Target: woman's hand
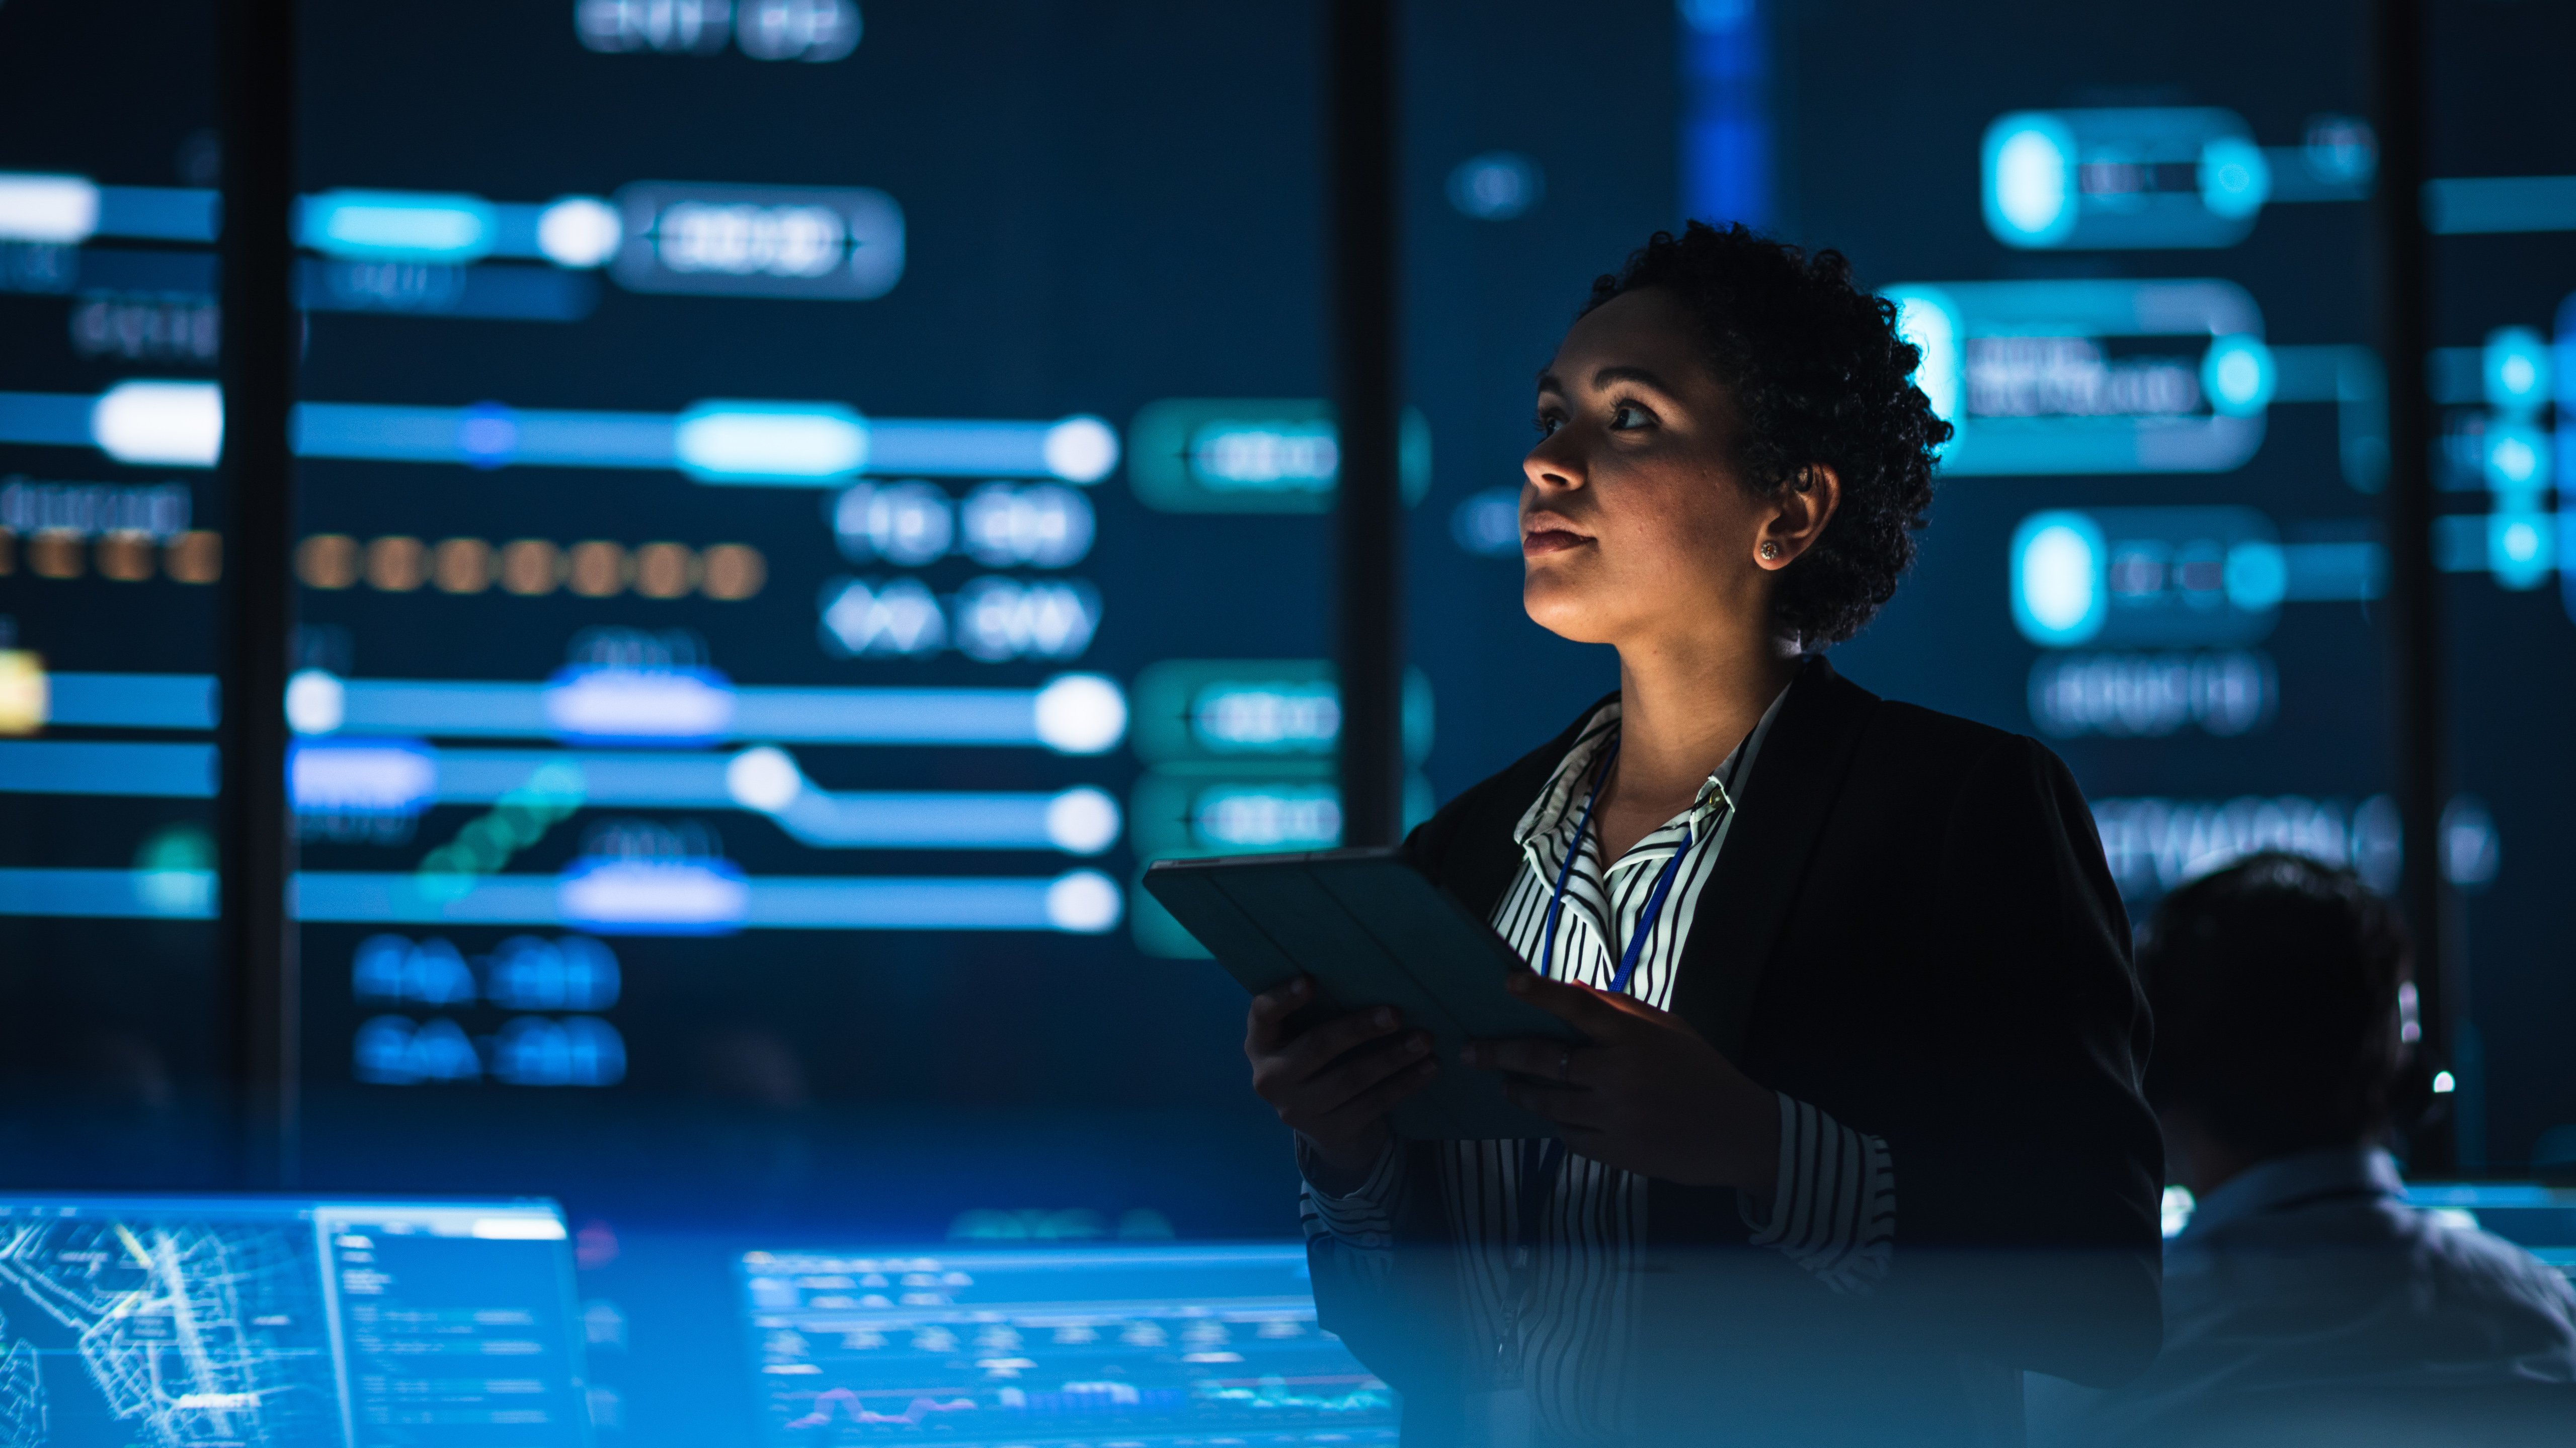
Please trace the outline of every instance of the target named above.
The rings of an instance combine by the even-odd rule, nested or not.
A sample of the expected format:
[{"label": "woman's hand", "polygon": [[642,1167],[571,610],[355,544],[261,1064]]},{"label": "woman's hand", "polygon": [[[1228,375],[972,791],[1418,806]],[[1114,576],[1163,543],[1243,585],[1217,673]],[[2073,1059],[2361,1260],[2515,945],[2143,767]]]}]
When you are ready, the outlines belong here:
[{"label": "woman's hand", "polygon": [[1506,1091],[1515,1103],[1558,1124],[1568,1149],[1613,1167],[1684,1184],[1734,1186],[1766,1200],[1777,1184],[1778,1098],[1743,1074],[1681,1018],[1628,997],[1518,971],[1506,982],[1513,991],[1584,1032],[1588,1046],[1538,1039],[1475,1042],[1461,1054],[1465,1064],[1504,1073]]},{"label": "woman's hand", "polygon": [[1306,1143],[1329,1179],[1315,1184],[1337,1194],[1357,1185],[1374,1165],[1391,1136],[1384,1116],[1391,1107],[1428,1084],[1438,1070],[1428,1032],[1399,1033],[1399,1015],[1387,1006],[1344,1014],[1290,1033],[1288,1018],[1315,999],[1312,977],[1302,977],[1254,999],[1249,1012],[1244,1050],[1253,1067],[1253,1088]]}]

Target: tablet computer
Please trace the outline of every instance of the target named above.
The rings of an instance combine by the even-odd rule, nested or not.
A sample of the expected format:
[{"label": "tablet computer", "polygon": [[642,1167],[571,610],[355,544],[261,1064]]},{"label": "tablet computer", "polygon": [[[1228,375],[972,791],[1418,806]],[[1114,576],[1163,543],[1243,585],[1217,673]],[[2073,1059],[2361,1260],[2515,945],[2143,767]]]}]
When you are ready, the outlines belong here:
[{"label": "tablet computer", "polygon": [[1524,964],[1490,926],[1392,849],[1352,850],[1156,862],[1145,871],[1144,886],[1249,992],[1266,993],[1302,973],[1314,976],[1327,1014],[1384,1005],[1398,1010],[1407,1026],[1430,1031],[1441,1070],[1430,1085],[1398,1105],[1390,1116],[1395,1133],[1409,1139],[1494,1139],[1554,1137],[1555,1125],[1510,1103],[1496,1074],[1459,1065],[1458,1050],[1467,1040],[1539,1036],[1580,1044],[1584,1037],[1566,1022],[1506,990],[1505,976]]}]

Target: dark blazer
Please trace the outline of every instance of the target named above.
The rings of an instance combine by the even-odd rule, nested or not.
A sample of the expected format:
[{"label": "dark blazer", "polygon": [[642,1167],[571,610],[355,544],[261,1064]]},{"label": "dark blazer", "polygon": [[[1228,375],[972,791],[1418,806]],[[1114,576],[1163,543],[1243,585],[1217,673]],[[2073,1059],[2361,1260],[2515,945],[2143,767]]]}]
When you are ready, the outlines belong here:
[{"label": "dark blazer", "polygon": [[[1888,1141],[1895,1171],[1896,1229],[1889,1277],[1868,1297],[1839,1297],[1776,1253],[1749,1249],[1735,1191],[1652,1182],[1629,1371],[1651,1422],[1697,1441],[1876,1439],[1896,1427],[1907,1443],[2017,1441],[2020,1368],[2106,1385],[2142,1371],[2159,1347],[2161,1136],[2138,1090],[2149,1034],[2125,916],[2082,794],[2061,761],[2034,740],[1871,695],[1815,656],[1805,663],[1767,738],[1692,926],[1671,1006],[1755,1080]],[[1320,1239],[1311,1250],[1322,1323],[1407,1396],[1407,1442],[1437,1440],[1461,1396],[1481,1390],[1489,1348],[1467,1331],[1433,1144],[1407,1144],[1410,1191],[1392,1262]],[[1495,908],[1523,863],[1511,832],[1579,734],[1580,719],[1556,739],[1467,791],[1414,832],[1406,847],[1422,869],[1482,914]]]}]

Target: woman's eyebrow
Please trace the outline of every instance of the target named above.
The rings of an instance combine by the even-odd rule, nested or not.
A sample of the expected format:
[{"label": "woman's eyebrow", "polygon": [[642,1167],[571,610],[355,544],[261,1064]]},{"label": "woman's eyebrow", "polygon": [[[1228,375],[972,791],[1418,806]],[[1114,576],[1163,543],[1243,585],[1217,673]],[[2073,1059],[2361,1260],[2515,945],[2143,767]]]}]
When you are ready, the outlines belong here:
[{"label": "woman's eyebrow", "polygon": [[1672,387],[1651,370],[1642,367],[1613,365],[1600,368],[1593,375],[1592,383],[1596,391],[1620,382],[1629,382],[1644,386],[1671,396],[1677,395]]}]

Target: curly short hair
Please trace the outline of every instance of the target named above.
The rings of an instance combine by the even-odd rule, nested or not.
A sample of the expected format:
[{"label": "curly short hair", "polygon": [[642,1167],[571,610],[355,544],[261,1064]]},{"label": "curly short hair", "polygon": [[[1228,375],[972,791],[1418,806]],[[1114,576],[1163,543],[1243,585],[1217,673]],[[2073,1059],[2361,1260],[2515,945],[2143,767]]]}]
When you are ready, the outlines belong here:
[{"label": "curly short hair", "polygon": [[1616,272],[1595,280],[1585,314],[1628,292],[1656,288],[1678,296],[1698,323],[1712,368],[1735,402],[1740,427],[1736,464],[1746,485],[1766,497],[1797,485],[1810,467],[1829,466],[1841,481],[1841,502],[1821,537],[1783,572],[1773,604],[1779,630],[1809,648],[1848,640],[1887,602],[1916,555],[1916,534],[1928,521],[1935,450],[1953,434],[1911,378],[1921,354],[1896,332],[1896,305],[1855,286],[1847,259],[1832,249],[1810,253],[1733,224],[1721,229],[1694,220],[1679,236],[1659,231]]}]

